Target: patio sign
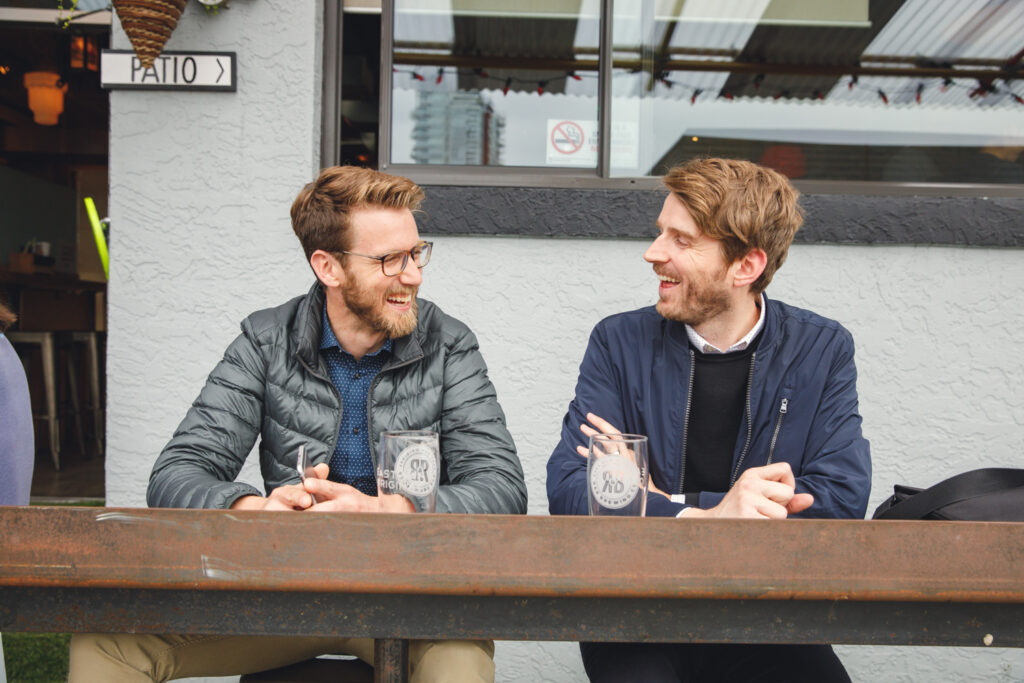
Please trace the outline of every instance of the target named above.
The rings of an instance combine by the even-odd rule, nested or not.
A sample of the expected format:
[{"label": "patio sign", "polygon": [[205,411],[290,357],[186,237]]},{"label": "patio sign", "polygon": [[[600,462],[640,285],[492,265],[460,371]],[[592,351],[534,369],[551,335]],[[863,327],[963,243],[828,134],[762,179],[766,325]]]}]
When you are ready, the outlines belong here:
[{"label": "patio sign", "polygon": [[132,50],[103,50],[101,57],[101,86],[106,89],[184,90],[237,91],[236,52],[164,52],[157,57],[151,67],[145,68]]}]

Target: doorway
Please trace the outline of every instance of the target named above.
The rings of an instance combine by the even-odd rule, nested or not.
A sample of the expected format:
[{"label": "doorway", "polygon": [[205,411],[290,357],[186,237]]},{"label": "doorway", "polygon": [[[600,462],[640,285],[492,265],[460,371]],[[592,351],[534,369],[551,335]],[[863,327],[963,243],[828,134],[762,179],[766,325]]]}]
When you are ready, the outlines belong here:
[{"label": "doorway", "polygon": [[[56,9],[53,0],[0,0],[0,297],[19,319],[7,332],[25,367],[32,403],[36,455],[31,491],[34,503],[72,499],[98,501],[104,498],[106,323],[106,273],[99,244],[106,246],[106,235],[93,224],[107,213],[109,97],[100,86],[99,55],[109,45],[111,17],[107,2],[80,0],[72,13],[70,0]],[[90,198],[96,210],[91,219],[85,198]]]}]

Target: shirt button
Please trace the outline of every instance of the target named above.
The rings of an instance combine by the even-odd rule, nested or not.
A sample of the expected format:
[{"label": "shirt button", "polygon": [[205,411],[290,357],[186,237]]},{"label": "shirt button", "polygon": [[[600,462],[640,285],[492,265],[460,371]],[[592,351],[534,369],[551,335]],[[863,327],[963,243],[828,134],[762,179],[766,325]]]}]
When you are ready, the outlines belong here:
[{"label": "shirt button", "polygon": [[360,428],[357,427],[353,428],[352,433],[357,435],[358,433],[359,435],[359,429]]},{"label": "shirt button", "polygon": [[354,375],[354,379],[357,380],[359,380],[361,376],[361,373],[357,372]]}]

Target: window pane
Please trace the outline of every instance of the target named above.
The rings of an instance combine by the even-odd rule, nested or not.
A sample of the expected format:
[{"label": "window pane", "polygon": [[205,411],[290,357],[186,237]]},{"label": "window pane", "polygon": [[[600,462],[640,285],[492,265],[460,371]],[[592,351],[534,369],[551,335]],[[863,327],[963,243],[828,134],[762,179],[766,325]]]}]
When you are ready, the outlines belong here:
[{"label": "window pane", "polygon": [[597,163],[597,77],[600,0],[397,0],[395,4],[392,104],[391,163],[514,166],[540,166],[594,168]]},{"label": "window pane", "polygon": [[674,164],[701,155],[747,158],[771,166],[794,178],[866,181],[980,183],[1024,183],[1024,88],[1011,79],[1021,60],[1019,37],[1024,26],[1024,3],[995,3],[984,0],[677,0],[616,0],[613,28],[612,172],[616,175],[659,175]]},{"label": "window pane", "polygon": [[340,159],[341,163],[377,168],[378,164],[377,133],[379,124],[379,95],[381,18],[379,12],[356,12],[346,11],[343,18],[341,97],[341,124]]}]

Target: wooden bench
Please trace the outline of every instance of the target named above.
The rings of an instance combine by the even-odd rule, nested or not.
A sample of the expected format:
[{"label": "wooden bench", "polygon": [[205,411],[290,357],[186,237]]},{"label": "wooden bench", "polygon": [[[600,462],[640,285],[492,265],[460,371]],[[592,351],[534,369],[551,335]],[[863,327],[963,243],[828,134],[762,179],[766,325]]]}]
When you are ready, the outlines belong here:
[{"label": "wooden bench", "polygon": [[402,639],[487,638],[498,640],[566,640],[1024,646],[1024,523],[697,520],[467,515],[365,515],[227,511],[70,508],[0,508],[0,631],[337,635],[379,638],[376,680],[404,680]]}]

